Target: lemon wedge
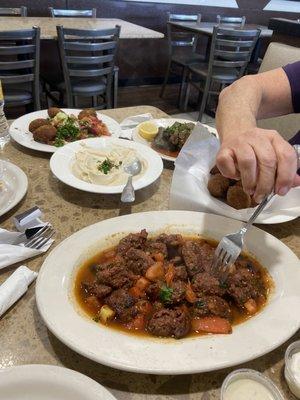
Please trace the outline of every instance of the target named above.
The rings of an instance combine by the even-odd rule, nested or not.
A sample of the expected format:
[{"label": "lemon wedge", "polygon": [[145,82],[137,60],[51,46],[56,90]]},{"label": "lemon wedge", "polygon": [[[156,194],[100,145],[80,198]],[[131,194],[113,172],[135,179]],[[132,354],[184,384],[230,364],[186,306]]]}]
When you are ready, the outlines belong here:
[{"label": "lemon wedge", "polygon": [[148,141],[152,141],[154,139],[158,132],[158,127],[153,122],[148,121],[141,123],[138,127],[138,131],[139,135]]}]

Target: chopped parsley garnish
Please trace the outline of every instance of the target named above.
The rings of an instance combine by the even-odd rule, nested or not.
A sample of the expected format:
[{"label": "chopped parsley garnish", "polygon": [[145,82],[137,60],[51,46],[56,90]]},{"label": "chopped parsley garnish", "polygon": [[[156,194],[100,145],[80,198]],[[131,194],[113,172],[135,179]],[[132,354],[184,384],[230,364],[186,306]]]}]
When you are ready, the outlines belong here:
[{"label": "chopped parsley garnish", "polygon": [[116,164],[108,158],[106,158],[103,162],[99,162],[98,169],[98,170],[102,172],[106,175],[114,168],[118,169],[121,166],[122,162],[121,160],[119,163],[120,164]]},{"label": "chopped parsley garnish", "polygon": [[169,303],[171,300],[173,292],[173,289],[165,285],[161,287],[159,295],[160,299],[163,303]]},{"label": "chopped parsley garnish", "polygon": [[195,304],[196,307],[199,308],[203,308],[205,305],[205,301],[201,300],[198,300]]},{"label": "chopped parsley garnish", "polygon": [[70,117],[68,117],[62,125],[57,128],[57,132],[54,144],[56,147],[60,147],[64,145],[66,140],[67,141],[73,141],[77,139],[80,133],[80,129],[76,124],[74,119]]},{"label": "chopped parsley garnish", "polygon": [[94,321],[98,323],[100,321],[100,317],[97,315],[91,319],[95,320]]}]

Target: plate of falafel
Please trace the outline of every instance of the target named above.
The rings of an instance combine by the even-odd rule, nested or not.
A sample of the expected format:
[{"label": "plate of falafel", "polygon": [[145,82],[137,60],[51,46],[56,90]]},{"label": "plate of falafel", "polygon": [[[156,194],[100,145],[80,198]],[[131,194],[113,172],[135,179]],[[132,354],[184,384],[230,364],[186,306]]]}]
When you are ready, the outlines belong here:
[{"label": "plate of falafel", "polygon": [[115,120],[92,109],[61,109],[56,107],[52,107],[47,110],[42,110],[26,114],[14,121],[10,127],[10,136],[19,144],[30,149],[51,153],[55,152],[57,148],[61,147],[67,143],[91,137],[97,137],[108,136],[119,137],[121,130],[120,126]]}]

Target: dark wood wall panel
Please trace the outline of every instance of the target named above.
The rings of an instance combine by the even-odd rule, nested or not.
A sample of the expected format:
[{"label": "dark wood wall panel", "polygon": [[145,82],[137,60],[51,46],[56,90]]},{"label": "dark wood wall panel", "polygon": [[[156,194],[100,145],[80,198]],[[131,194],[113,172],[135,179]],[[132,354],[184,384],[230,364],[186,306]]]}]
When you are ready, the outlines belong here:
[{"label": "dark wood wall panel", "polygon": [[[119,18],[165,33],[167,12],[171,11],[178,13],[201,13],[203,20],[210,21],[215,21],[217,14],[237,16],[241,15],[245,15],[249,23],[256,23],[266,25],[271,17],[283,17],[293,19],[299,18],[300,14],[263,11],[263,9],[270,0],[237,0],[240,8],[234,9],[215,7],[183,5],[157,3],[133,2],[128,2],[121,0],[56,0],[52,1],[48,0],[0,0],[0,6],[14,6],[27,5],[29,16],[40,15],[48,15],[48,7],[51,6],[59,8],[97,8],[98,17]],[[166,40],[125,40],[120,43],[118,62],[120,69],[120,77],[123,83],[131,84],[129,83],[140,82],[142,78],[144,83],[153,83],[161,81],[166,65]],[[53,57],[48,57],[49,63],[57,60],[57,56]],[[53,71],[52,74],[53,79],[58,78]],[[206,39],[203,37],[203,46],[205,46]],[[50,46],[55,50],[55,44]]]}]

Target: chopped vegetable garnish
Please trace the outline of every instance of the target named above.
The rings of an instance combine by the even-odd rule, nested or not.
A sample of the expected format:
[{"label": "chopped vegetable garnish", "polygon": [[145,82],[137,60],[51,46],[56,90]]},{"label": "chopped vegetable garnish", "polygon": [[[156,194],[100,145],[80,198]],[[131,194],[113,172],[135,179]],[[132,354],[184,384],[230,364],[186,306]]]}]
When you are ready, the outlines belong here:
[{"label": "chopped vegetable garnish", "polygon": [[173,289],[165,285],[161,287],[159,296],[161,301],[164,303],[168,303],[172,300],[171,299],[173,293]]},{"label": "chopped vegetable garnish", "polygon": [[114,168],[118,169],[122,164],[121,160],[118,164],[116,164],[108,158],[106,158],[103,162],[99,162],[98,170],[103,172],[106,175]]}]

